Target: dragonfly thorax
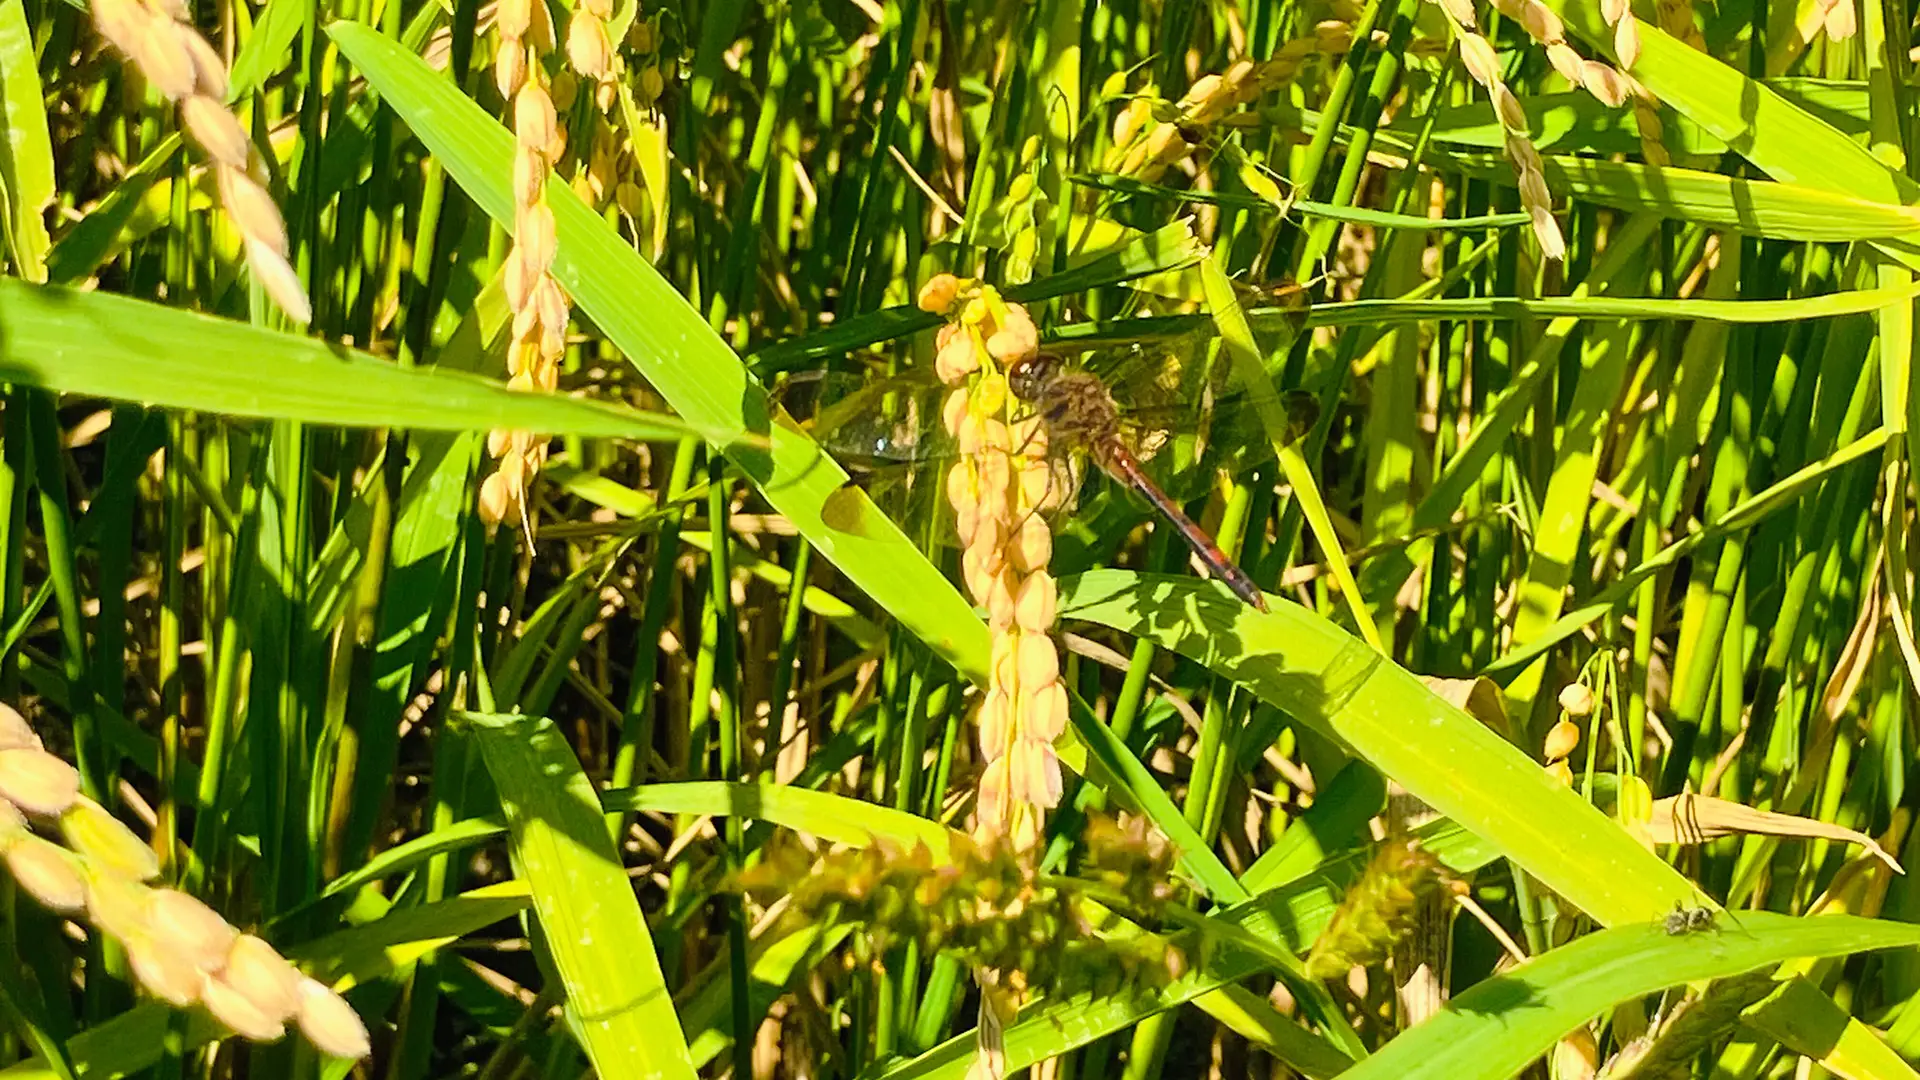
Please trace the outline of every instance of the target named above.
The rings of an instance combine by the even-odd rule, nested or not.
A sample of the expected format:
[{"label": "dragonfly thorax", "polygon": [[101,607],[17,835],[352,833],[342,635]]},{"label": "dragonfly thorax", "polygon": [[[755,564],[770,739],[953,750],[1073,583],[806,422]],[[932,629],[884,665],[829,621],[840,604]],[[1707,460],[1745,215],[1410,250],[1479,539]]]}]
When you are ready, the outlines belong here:
[{"label": "dragonfly thorax", "polygon": [[1007,372],[1008,388],[1014,396],[1032,408],[1046,425],[1050,435],[1058,441],[1097,448],[1118,435],[1119,411],[1105,384],[1093,373],[1068,365],[1057,356],[1041,353],[1014,362]]}]

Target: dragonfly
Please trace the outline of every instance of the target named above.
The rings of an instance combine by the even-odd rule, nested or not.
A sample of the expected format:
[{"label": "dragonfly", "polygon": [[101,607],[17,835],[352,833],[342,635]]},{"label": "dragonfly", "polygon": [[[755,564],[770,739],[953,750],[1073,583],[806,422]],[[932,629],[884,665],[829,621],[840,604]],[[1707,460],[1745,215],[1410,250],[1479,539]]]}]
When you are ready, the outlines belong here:
[{"label": "dragonfly", "polygon": [[[1274,437],[1259,424],[1247,395],[1226,392],[1223,356],[1212,366],[1201,361],[1205,339],[1194,335],[1157,345],[1133,343],[1077,364],[1058,352],[1043,351],[1018,360],[1006,372],[1008,389],[1016,400],[1016,416],[1034,415],[1046,429],[1048,452],[1066,489],[1059,510],[1073,508],[1072,489],[1079,487],[1078,458],[1088,460],[1118,486],[1146,502],[1172,528],[1210,575],[1251,606],[1266,611],[1266,599],[1254,582],[1182,508],[1154,475],[1178,480],[1182,465],[1243,471],[1274,449]],[[816,439],[872,491],[876,474],[899,476],[905,464],[910,487],[936,492],[941,485],[913,482],[913,471],[953,457],[958,449],[940,427],[938,397],[948,390],[919,369],[869,380],[838,401],[816,401],[812,429]],[[1304,437],[1319,415],[1316,397],[1296,389],[1282,394],[1287,429],[1278,436],[1283,445]]]}]

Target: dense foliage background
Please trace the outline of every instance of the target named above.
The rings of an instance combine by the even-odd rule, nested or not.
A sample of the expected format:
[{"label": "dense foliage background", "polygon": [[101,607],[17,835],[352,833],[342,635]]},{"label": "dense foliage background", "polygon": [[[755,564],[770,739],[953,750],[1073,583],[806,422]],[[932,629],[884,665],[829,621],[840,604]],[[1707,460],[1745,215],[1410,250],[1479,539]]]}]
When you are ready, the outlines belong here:
[{"label": "dense foliage background", "polygon": [[[1920,1043],[1914,842],[1913,320],[1920,233],[1908,7],[1868,0],[1603,3],[1244,0],[353,3],[0,0],[5,280],[0,282],[0,694],[33,724],[0,723],[0,1077],[187,1076],[1046,1076],[1913,1076]],[[1067,773],[1035,849],[967,839],[985,762],[973,725],[992,654],[938,499],[831,438],[828,389],[930,370],[943,317],[915,303],[943,270],[1027,313],[1042,343],[1101,369],[1174,370],[1189,388],[1154,472],[1274,598],[1261,614],[1201,578],[1144,503],[1096,473],[1052,526],[1070,726],[1052,745]],[[887,429],[913,418],[905,395],[854,399]],[[1311,395],[1311,430],[1278,420],[1279,390]]]}]

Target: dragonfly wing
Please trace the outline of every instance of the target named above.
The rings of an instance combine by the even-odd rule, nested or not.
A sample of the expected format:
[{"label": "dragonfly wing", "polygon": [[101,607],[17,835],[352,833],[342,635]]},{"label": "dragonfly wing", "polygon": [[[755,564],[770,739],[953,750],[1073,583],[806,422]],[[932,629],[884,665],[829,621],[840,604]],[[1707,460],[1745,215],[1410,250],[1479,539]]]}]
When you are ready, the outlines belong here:
[{"label": "dragonfly wing", "polygon": [[783,397],[783,404],[807,421],[811,436],[845,464],[922,461],[952,456],[951,442],[940,427],[940,404],[945,389],[928,373],[917,372],[872,378],[853,373],[812,373],[801,382],[805,397],[790,401]]}]

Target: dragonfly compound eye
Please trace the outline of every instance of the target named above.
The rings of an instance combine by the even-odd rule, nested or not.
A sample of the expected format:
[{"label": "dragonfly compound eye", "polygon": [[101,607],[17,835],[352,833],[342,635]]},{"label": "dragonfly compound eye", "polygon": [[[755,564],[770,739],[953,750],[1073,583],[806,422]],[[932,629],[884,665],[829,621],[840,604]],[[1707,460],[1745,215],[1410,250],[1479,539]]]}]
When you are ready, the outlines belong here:
[{"label": "dragonfly compound eye", "polygon": [[1007,374],[1009,390],[1020,400],[1031,402],[1040,396],[1046,384],[1058,369],[1059,361],[1057,357],[1042,352],[1023,358],[1012,365]]}]

